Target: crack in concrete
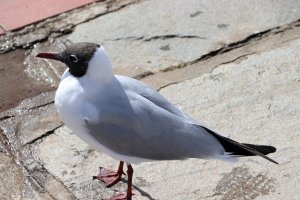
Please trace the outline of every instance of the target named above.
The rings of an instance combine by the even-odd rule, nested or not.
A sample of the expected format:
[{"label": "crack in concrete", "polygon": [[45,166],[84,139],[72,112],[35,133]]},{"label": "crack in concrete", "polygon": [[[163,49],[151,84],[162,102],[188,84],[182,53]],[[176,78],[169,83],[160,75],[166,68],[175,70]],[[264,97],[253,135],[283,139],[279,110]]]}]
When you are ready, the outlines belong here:
[{"label": "crack in concrete", "polygon": [[222,195],[222,193],[214,193],[214,194],[202,197],[197,200],[200,200],[213,197]]},{"label": "crack in concrete", "polygon": [[[23,113],[31,111],[37,109],[45,107],[54,103],[54,101],[52,101],[42,104],[27,108],[21,108],[21,109]],[[9,119],[16,117],[16,115],[10,115],[6,113],[12,113],[10,112],[12,111],[8,110],[3,112],[2,113],[0,113],[4,115],[0,117],[0,122]],[[18,109],[17,107],[14,109]]]},{"label": "crack in concrete", "polygon": [[109,41],[113,41],[126,40],[140,40],[144,39],[144,36],[139,37],[137,36],[130,36],[126,37],[121,37],[113,39],[109,39]]},{"label": "crack in concrete", "polygon": [[3,120],[9,119],[15,117],[12,115],[7,115],[0,117],[0,121],[5,121]]},{"label": "crack in concrete", "polygon": [[[241,59],[246,57],[250,55],[253,55],[257,52],[251,52],[253,53],[249,53],[241,55],[231,60],[224,62],[221,63],[211,68],[213,69],[210,70],[210,74],[212,72],[219,67],[226,64],[233,63],[239,60],[241,60]],[[189,80],[191,79],[186,79]]]},{"label": "crack in concrete", "polygon": [[149,42],[153,40],[164,40],[176,38],[193,38],[206,40],[207,39],[206,37],[202,37],[195,35],[188,35],[172,34],[169,34],[165,35],[160,35],[154,36],[147,38],[146,38],[143,36],[134,36],[122,37],[113,39],[109,39],[109,41],[129,40],[141,40],[145,42]]},{"label": "crack in concrete", "polygon": [[257,52],[251,52],[253,53],[244,54],[237,57],[232,60],[224,62],[223,62],[219,64],[212,69],[212,71],[216,68],[222,65],[223,65],[236,62],[236,61],[241,60],[241,59],[251,55],[253,55]]},{"label": "crack in concrete", "polygon": [[150,71],[146,71],[146,72],[141,73],[137,75],[133,76],[133,78],[140,80],[141,79],[151,75],[154,75],[154,73]]},{"label": "crack in concrete", "polygon": [[44,107],[50,105],[54,103],[54,100],[43,104],[37,105],[30,108],[27,110],[33,110]]},{"label": "crack in concrete", "polygon": [[145,42],[149,42],[148,41],[160,39],[163,40],[175,38],[193,38],[202,39],[206,40],[207,38],[194,35],[186,35],[174,34],[171,34],[167,35],[163,35],[155,36],[148,38],[144,39]]},{"label": "crack in concrete", "polygon": [[157,89],[158,92],[164,88],[168,87],[168,86],[180,83],[180,81],[176,82],[172,82],[162,86]]},{"label": "crack in concrete", "polygon": [[38,137],[37,137],[32,140],[25,143],[24,146],[33,144],[34,143],[51,135],[54,134],[56,130],[63,126],[63,124],[62,124],[58,126],[48,131],[47,131],[43,134]]}]

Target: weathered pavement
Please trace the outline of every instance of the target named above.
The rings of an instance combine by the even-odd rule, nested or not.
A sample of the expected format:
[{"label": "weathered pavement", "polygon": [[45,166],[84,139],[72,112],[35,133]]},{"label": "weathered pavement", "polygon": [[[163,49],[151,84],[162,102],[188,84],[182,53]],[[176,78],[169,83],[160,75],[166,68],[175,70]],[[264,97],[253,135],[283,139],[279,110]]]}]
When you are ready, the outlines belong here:
[{"label": "weathered pavement", "polygon": [[[188,6],[185,1],[107,1],[84,7],[48,20],[50,27],[45,29],[46,21],[21,31],[20,35],[14,33],[14,43],[1,43],[4,50],[35,44],[26,54],[24,60],[26,69],[24,75],[35,83],[52,88],[56,87],[64,67],[53,62],[37,61],[33,56],[39,51],[47,49],[58,50],[71,42],[90,41],[103,44],[111,56],[115,72],[137,77],[146,82],[193,117],[202,121],[216,130],[242,142],[275,145],[278,151],[270,156],[281,164],[275,165],[257,157],[243,158],[238,163],[228,163],[217,161],[198,160],[153,162],[134,166],[134,199],[159,199],[164,200],[175,199],[210,200],[255,199],[296,200],[300,198],[300,175],[299,171],[300,159],[300,29],[300,1],[246,1],[189,1]],[[46,92],[23,101],[15,107],[0,113],[0,139],[0,195],[1,199],[104,199],[112,195],[115,190],[126,191],[126,179],[112,188],[106,189],[102,183],[91,179],[98,171],[98,166],[116,168],[118,162],[105,155],[92,149],[73,134],[62,123],[56,114],[53,102],[54,92]]]}]

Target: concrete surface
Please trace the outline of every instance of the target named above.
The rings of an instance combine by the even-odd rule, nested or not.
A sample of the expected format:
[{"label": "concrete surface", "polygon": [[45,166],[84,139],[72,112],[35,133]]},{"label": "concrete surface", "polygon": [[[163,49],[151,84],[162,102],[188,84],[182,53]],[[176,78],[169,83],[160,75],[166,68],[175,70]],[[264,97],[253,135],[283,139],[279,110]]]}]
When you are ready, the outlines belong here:
[{"label": "concrete surface", "polygon": [[154,1],[147,1],[129,6],[118,12],[114,12],[79,25],[75,29],[68,38],[73,42],[88,41],[103,44],[112,59],[113,66],[119,70],[116,72],[125,72],[130,75],[136,75],[145,71],[157,71],[168,67],[195,60],[212,51],[223,47],[227,44],[239,41],[250,35],[292,22],[300,18],[300,1],[241,1],[237,0],[231,1],[226,0],[222,1],[217,0],[208,2],[204,0],[195,0],[187,2],[184,0],[173,1],[171,4],[169,0],[156,0]]},{"label": "concrete surface", "polygon": [[[106,36],[102,41],[107,45],[115,65],[115,70],[125,74],[136,75],[149,70],[154,71],[139,77],[159,91],[170,100],[195,118],[238,141],[261,144],[270,144],[276,146],[278,151],[270,156],[281,164],[275,165],[258,157],[242,158],[238,163],[229,163],[218,161],[192,159],[185,161],[170,161],[152,162],[134,165],[134,199],[179,200],[238,200],[242,199],[255,200],[298,200],[300,196],[300,174],[298,169],[300,164],[300,101],[300,26],[298,13],[298,1],[285,2],[285,7],[281,1],[267,1],[254,3],[223,1],[219,4],[192,1],[188,6],[177,0],[174,5],[163,1],[148,1],[136,2],[121,6],[116,3],[117,11],[98,16],[86,24],[103,23],[102,30],[93,30]],[[100,166],[116,169],[118,162],[100,152],[94,150],[75,136],[58,118],[53,102],[54,91],[43,93],[24,100],[18,105],[0,113],[0,199],[51,200],[74,200],[107,199],[116,190],[125,191],[127,176],[113,188],[106,188],[100,181],[92,180],[92,176],[97,174]],[[33,56],[41,50],[59,50],[69,43],[76,34],[79,38],[83,27],[93,28],[83,24],[77,26],[71,35],[58,36],[33,46],[26,54],[24,72],[25,76],[39,85],[57,87],[58,78],[64,67],[55,63],[38,62]],[[215,21],[211,28],[206,29],[205,40],[199,38],[203,30],[195,28],[195,32],[183,32],[194,26],[190,21],[204,19],[200,16],[206,16],[208,22]],[[167,53],[162,55],[153,53],[162,45],[167,45],[167,41],[171,50],[160,50]],[[185,53],[172,46],[186,41]],[[159,5],[163,5],[169,16],[158,20],[163,13]],[[143,63],[149,53],[155,62]],[[122,69],[130,63],[141,68]],[[120,19],[127,19],[128,27],[120,25]],[[197,50],[197,42],[203,43],[203,50]],[[128,44],[131,52],[123,51],[124,45]],[[117,39],[109,36],[123,37],[113,42],[107,39]],[[134,48],[138,42],[140,46],[140,53]],[[155,38],[156,35],[170,35],[164,38]],[[170,29],[160,32],[161,25]],[[219,29],[224,31],[224,35],[215,32]],[[136,40],[130,36],[144,37]],[[112,32],[115,27],[121,32]],[[150,8],[158,12],[149,13]],[[205,9],[199,9],[200,2]],[[194,34],[198,37],[184,37]],[[176,58],[171,62],[166,58]],[[240,10],[245,11],[236,17]],[[150,21],[144,16],[153,17]],[[121,49],[113,49],[114,45]],[[124,66],[118,65],[124,61]],[[226,26],[217,24],[231,24]],[[13,51],[3,55],[10,55]]]}]

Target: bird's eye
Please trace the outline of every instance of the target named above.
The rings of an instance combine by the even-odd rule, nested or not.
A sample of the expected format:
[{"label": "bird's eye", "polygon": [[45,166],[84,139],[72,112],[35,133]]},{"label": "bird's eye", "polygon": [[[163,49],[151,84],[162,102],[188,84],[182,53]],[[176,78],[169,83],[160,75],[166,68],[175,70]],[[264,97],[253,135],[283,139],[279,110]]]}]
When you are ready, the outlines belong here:
[{"label": "bird's eye", "polygon": [[76,55],[70,55],[69,58],[70,61],[74,62],[78,62],[78,59]]}]

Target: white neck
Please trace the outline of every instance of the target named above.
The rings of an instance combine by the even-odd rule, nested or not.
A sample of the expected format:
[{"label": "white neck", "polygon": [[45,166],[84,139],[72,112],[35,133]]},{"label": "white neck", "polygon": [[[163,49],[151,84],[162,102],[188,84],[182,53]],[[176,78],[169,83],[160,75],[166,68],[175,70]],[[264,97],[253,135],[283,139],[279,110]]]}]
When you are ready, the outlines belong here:
[{"label": "white neck", "polygon": [[81,78],[86,79],[88,79],[92,81],[103,82],[110,81],[113,76],[112,68],[110,60],[107,55],[104,48],[103,47],[99,47],[96,51],[93,56],[89,62],[88,67],[86,74]]}]

